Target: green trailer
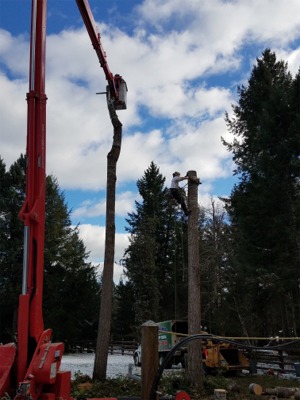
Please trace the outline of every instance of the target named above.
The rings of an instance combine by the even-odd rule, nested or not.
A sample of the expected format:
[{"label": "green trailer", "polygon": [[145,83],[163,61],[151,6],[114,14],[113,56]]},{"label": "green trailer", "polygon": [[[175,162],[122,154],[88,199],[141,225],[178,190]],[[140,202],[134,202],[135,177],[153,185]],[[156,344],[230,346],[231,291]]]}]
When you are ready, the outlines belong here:
[{"label": "green trailer", "polygon": [[[159,327],[158,340],[159,362],[161,364],[167,354],[171,349],[176,344],[185,337],[188,333],[188,322],[181,320],[168,320],[166,321],[158,322]],[[169,367],[173,365],[177,365],[181,363],[183,367],[186,353],[186,348],[178,350],[174,355]]]}]

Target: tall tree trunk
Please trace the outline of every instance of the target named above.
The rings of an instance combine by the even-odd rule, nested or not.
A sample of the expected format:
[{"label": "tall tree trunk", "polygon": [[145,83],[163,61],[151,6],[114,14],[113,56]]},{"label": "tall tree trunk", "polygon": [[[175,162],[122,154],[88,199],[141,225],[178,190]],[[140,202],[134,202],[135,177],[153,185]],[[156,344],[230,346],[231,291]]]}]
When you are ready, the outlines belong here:
[{"label": "tall tree trunk", "polygon": [[116,173],[116,168],[121,149],[122,133],[122,125],[118,118],[114,108],[113,103],[108,101],[108,109],[114,130],[114,134],[112,147],[107,156],[107,184],[106,207],[106,224],[105,247],[105,253],[103,275],[101,297],[100,311],[96,349],[93,377],[94,380],[106,380],[107,363],[109,348],[111,324],[112,306],[113,282],[114,263],[115,243],[115,209]]},{"label": "tall tree trunk", "polygon": [[[201,319],[200,296],[200,273],[199,250],[199,227],[198,186],[199,182],[195,171],[189,171],[188,174],[189,178],[188,189],[188,207],[191,211],[188,222],[188,331],[189,335],[199,334],[201,330]],[[188,347],[188,363],[187,368],[188,378],[193,388],[202,387],[203,383],[203,371],[202,360],[201,343],[197,340],[193,340]]]}]

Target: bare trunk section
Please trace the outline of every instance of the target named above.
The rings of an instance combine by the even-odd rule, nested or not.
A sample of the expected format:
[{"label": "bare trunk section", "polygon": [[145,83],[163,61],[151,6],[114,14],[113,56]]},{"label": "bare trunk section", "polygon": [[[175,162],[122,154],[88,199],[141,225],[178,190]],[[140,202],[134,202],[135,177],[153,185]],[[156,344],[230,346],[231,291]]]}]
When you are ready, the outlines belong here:
[{"label": "bare trunk section", "polygon": [[[200,273],[199,250],[199,217],[198,194],[198,187],[199,181],[197,177],[196,171],[189,171],[188,174],[189,179],[188,184],[188,208],[191,212],[188,218],[188,331],[189,335],[199,334],[201,330],[201,319],[200,296]],[[203,373],[202,360],[201,343],[197,340],[193,340],[188,347],[188,363],[187,368],[188,378],[192,386],[196,388],[203,386]]]},{"label": "bare trunk section", "polygon": [[113,280],[114,266],[115,240],[115,202],[116,182],[117,178],[116,173],[116,168],[121,149],[122,133],[122,125],[118,118],[112,102],[108,102],[108,108],[114,131],[113,142],[112,147],[107,156],[107,184],[106,207],[106,224],[105,251],[101,298],[100,311],[96,349],[93,377],[94,380],[105,380],[106,376],[110,337],[112,306]]}]

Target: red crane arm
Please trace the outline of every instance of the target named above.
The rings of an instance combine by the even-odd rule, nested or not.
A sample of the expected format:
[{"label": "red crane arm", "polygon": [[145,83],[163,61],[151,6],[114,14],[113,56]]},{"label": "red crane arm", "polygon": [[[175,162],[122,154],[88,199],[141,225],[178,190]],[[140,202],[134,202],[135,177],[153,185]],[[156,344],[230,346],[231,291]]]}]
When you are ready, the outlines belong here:
[{"label": "red crane arm", "polygon": [[[52,329],[44,329],[42,305],[44,262],[45,220],[46,177],[46,107],[47,97],[45,93],[45,80],[46,26],[47,0],[32,0],[29,87],[27,95],[28,112],[27,121],[27,143],[26,190],[25,200],[19,215],[24,223],[24,246],[22,292],[19,298],[17,342],[4,345],[0,344],[0,398],[15,388],[16,392],[15,400],[49,400],[58,399],[71,400],[70,394],[71,372],[59,370],[64,349],[64,343],[51,343]],[[113,76],[108,66],[105,53],[100,42],[100,35],[97,29],[87,0],[76,0],[94,47],[108,82],[108,99],[112,101],[116,110],[126,109],[126,103],[127,85],[120,75]]]},{"label": "red crane arm", "polygon": [[121,76],[117,74],[114,76],[110,70],[106,58],[106,54],[102,46],[101,41],[101,37],[94,20],[92,12],[89,5],[88,0],[76,0],[78,7],[90,38],[99,60],[100,64],[104,71],[109,87],[109,97],[113,99],[114,103],[115,109],[119,110],[127,108],[126,103],[127,87],[126,83]]},{"label": "red crane arm", "polygon": [[[71,375],[70,371],[59,371],[64,348],[64,343],[51,343],[52,329],[44,329],[42,302],[43,288],[44,261],[45,221],[46,178],[46,107],[47,97],[45,93],[46,34],[47,6],[47,0],[32,0],[31,37],[30,54],[29,91],[27,95],[28,112],[27,121],[27,148],[26,191],[25,201],[20,212],[20,217],[24,222],[24,247],[22,293],[19,298],[17,349],[16,362],[12,371],[16,374],[10,383],[19,384],[15,400],[38,400],[61,399],[70,400],[70,387]],[[0,393],[3,389],[0,382]]]},{"label": "red crane arm", "polygon": [[91,40],[93,46],[97,54],[100,64],[104,71],[107,80],[113,82],[114,78],[112,73],[109,68],[106,58],[106,54],[102,46],[101,41],[101,37],[97,27],[94,20],[89,4],[87,0],[76,0],[79,9],[83,20]]},{"label": "red crane arm", "polygon": [[45,170],[46,146],[46,104],[47,98],[45,92],[45,63],[46,41],[46,15],[47,1],[32,0],[31,36],[29,78],[29,91],[27,95],[28,112],[27,121],[27,147],[26,194],[25,201],[20,212],[20,217],[24,222],[24,248],[22,293],[19,300],[18,345],[18,370],[19,378],[22,379],[27,368],[27,362],[29,349],[28,345],[29,341],[37,343],[44,329],[42,310],[42,303],[44,260],[44,235],[45,213],[45,194],[46,174]]}]

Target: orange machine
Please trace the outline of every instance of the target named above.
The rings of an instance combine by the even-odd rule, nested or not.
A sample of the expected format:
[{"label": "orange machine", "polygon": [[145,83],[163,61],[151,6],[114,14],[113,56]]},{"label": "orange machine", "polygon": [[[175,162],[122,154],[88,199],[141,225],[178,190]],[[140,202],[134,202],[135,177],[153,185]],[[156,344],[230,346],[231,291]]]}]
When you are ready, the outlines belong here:
[{"label": "orange machine", "polygon": [[31,34],[29,80],[29,91],[27,95],[28,112],[27,121],[27,160],[26,183],[26,197],[19,215],[24,223],[24,246],[22,292],[19,297],[18,324],[16,342],[0,346],[0,397],[7,393],[19,399],[29,397],[34,400],[40,398],[52,400],[57,397],[67,400],[70,396],[70,386],[71,376],[70,372],[61,372],[59,368],[64,349],[64,343],[51,343],[52,329],[44,330],[42,307],[44,260],[45,193],[46,177],[45,171],[46,159],[46,106],[47,98],[45,92],[46,7],[48,2],[40,0],[32,0]]},{"label": "orange machine", "polygon": [[[24,203],[19,214],[24,223],[24,246],[22,292],[19,297],[18,322],[16,342],[0,345],[0,397],[7,396],[17,399],[46,400],[70,400],[70,391],[71,375],[70,371],[61,371],[60,366],[64,350],[64,343],[51,343],[52,329],[44,329],[42,305],[44,265],[45,207],[46,172],[46,107],[47,97],[45,93],[45,69],[47,0],[32,0],[30,60],[29,73],[29,91],[27,95],[28,112],[27,121],[27,159],[26,182],[26,195]],[[126,84],[120,75],[113,76],[108,67],[104,50],[101,45],[100,38],[87,0],[77,0],[78,6],[108,82],[108,96],[113,102],[115,110],[126,109]]]}]

